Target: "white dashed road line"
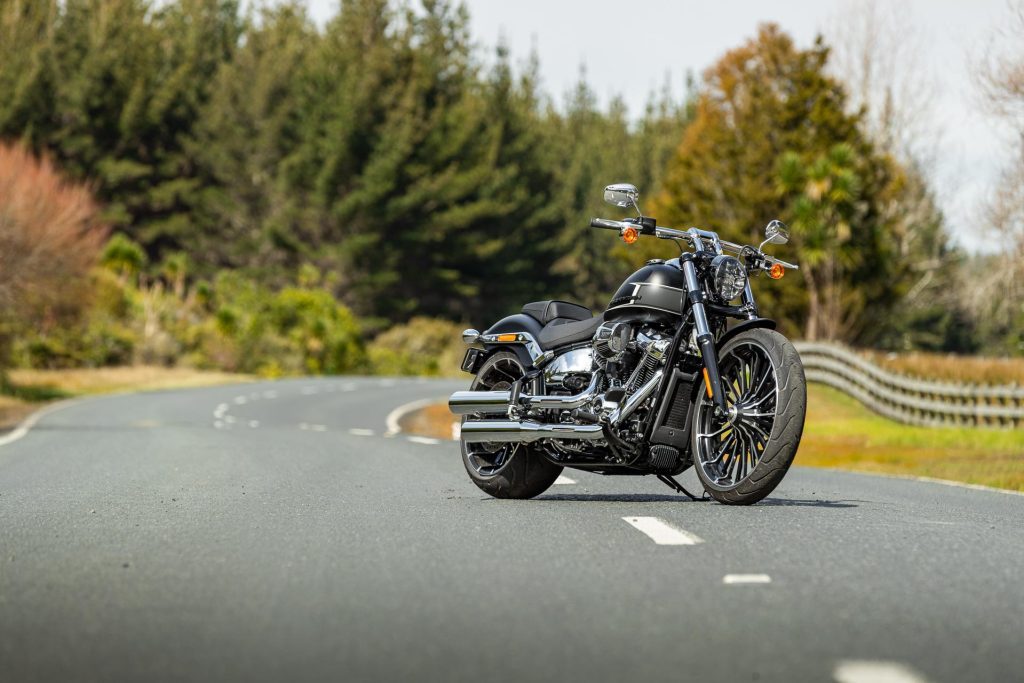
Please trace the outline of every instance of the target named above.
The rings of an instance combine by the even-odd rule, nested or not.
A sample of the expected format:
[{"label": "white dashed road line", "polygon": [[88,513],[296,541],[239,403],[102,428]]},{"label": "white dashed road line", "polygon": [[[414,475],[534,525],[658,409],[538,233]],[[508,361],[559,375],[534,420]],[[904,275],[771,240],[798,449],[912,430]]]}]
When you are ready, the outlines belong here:
[{"label": "white dashed road line", "polygon": [[325,425],[319,424],[313,424],[309,425],[309,429],[313,431],[320,432],[324,432],[328,429]]},{"label": "white dashed road line", "polygon": [[260,424],[258,420],[250,420],[247,425],[251,428],[258,428]]},{"label": "white dashed road line", "polygon": [[248,401],[248,397],[243,395],[239,396],[236,396],[233,400],[235,404],[240,405],[245,405]]},{"label": "white dashed road line", "polygon": [[428,445],[436,445],[441,443],[441,441],[437,439],[433,438],[417,436],[410,436],[406,439],[411,442],[416,443]]},{"label": "white dashed road line", "polygon": [[371,429],[366,429],[354,428],[348,430],[349,433],[356,436],[373,436],[375,432]]},{"label": "white dashed road line", "polygon": [[771,583],[771,577],[766,574],[728,574],[723,577],[722,583],[728,585],[759,584],[766,584]]},{"label": "white dashed road line", "polygon": [[897,662],[861,660],[844,660],[837,664],[833,673],[834,680],[838,683],[928,683],[928,679],[918,673],[908,666]]},{"label": "white dashed road line", "polygon": [[694,545],[704,542],[701,538],[692,533],[673,526],[658,517],[623,517],[622,519],[649,537],[658,545]]},{"label": "white dashed road line", "polygon": [[559,475],[557,479],[552,483],[555,485],[572,485],[577,483],[576,481],[570,478],[563,475]]}]

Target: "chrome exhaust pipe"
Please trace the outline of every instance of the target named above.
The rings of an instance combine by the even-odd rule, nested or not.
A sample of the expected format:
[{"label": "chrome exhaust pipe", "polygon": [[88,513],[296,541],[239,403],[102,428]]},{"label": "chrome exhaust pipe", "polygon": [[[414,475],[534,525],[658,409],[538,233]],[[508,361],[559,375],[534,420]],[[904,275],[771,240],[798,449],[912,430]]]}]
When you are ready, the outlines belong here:
[{"label": "chrome exhaust pipe", "polygon": [[506,443],[526,443],[544,439],[581,440],[599,440],[604,438],[602,425],[596,424],[579,425],[565,424],[551,424],[528,421],[521,422],[506,420],[473,420],[462,423],[460,439],[467,443],[493,442]]},{"label": "chrome exhaust pipe", "polygon": [[[512,400],[511,391],[459,391],[452,394],[449,399],[449,409],[453,414],[460,415],[479,413],[507,413]],[[540,395],[520,394],[518,398],[519,406],[530,409],[572,410],[592,401],[596,394],[600,378],[598,373],[594,373],[588,387],[578,394],[569,396]]]},{"label": "chrome exhaust pipe", "polygon": [[450,396],[448,403],[450,411],[456,415],[463,415],[477,413],[490,413],[503,414],[507,413],[511,397],[511,391],[457,391]]}]

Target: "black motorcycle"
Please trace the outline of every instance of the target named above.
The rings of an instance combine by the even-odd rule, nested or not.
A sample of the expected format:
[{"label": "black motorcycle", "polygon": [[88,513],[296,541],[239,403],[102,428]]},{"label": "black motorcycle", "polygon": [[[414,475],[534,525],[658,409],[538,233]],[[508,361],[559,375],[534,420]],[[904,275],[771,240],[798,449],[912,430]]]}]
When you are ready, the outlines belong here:
[{"label": "black motorcycle", "polygon": [[757,248],[730,243],[703,229],[665,229],[639,211],[637,187],[619,183],[605,189],[605,200],[619,207],[634,207],[639,217],[622,220],[592,219],[591,227],[617,231],[624,242],[632,244],[643,234],[676,241],[682,252],[677,259],[649,261],[621,285],[603,314],[596,316],[583,306],[559,300],[528,303],[520,313],[502,319],[482,333],[470,328],[462,336],[469,347],[461,368],[475,376],[470,390],[451,394],[450,411],[463,417],[460,439],[465,470],[480,489],[498,498],[531,498],[548,489],[565,466],[608,475],[654,475],[675,490],[691,495],[673,478],[693,465],[707,494],[725,504],[752,504],[764,498],[780,483],[797,453],[805,419],[806,387],[802,363],[792,343],[775,330],[775,321],[759,316],[749,279],[764,272],[773,280],[798,267],[762,253],[765,243],[786,244],[789,232],[778,220],[767,224],[765,241]]}]

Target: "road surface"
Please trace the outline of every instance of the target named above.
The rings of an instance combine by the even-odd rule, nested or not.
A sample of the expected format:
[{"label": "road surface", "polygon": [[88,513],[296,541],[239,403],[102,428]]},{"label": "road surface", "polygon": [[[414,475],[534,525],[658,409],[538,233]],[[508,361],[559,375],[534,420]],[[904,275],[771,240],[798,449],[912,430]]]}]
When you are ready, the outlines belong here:
[{"label": "road surface", "polygon": [[472,681],[566,680],[879,681],[1010,681],[1024,677],[1024,496],[796,467],[770,498],[755,507],[737,508],[685,500],[652,478],[613,478],[571,471],[545,495],[533,501],[498,501],[483,496],[465,475],[454,444],[387,434],[387,414],[408,401],[443,396],[466,383],[329,377],[88,399],[45,415],[25,434],[0,446],[0,679],[7,681],[219,680]]}]

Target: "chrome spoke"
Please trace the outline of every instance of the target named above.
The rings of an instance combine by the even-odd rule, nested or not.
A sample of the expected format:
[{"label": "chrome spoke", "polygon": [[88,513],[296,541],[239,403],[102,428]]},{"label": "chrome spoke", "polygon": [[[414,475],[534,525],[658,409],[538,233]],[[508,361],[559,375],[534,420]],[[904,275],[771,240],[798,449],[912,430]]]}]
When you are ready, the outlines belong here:
[{"label": "chrome spoke", "polygon": [[720,373],[730,411],[729,416],[717,415],[714,405],[703,400],[697,403],[694,428],[696,432],[695,463],[715,486],[728,489],[737,486],[755,471],[769,442],[774,425],[775,415],[773,400],[777,394],[776,372],[767,351],[754,341],[734,347],[729,354],[719,359]]}]

